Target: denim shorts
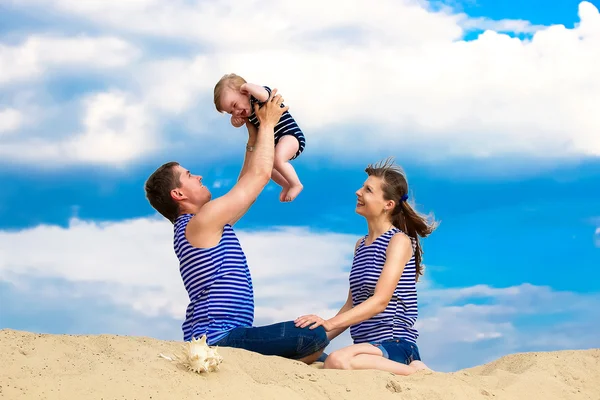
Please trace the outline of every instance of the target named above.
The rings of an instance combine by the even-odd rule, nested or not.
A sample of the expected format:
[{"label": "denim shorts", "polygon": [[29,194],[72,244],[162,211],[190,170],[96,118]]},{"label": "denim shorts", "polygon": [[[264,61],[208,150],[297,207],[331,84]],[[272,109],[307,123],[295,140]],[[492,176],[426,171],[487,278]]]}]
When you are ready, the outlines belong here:
[{"label": "denim shorts", "polygon": [[296,327],[294,321],[287,321],[265,326],[255,327],[239,327],[232,330],[223,338],[212,344],[215,346],[239,348],[265,355],[275,356],[279,356],[292,359],[301,359],[324,349],[329,343],[325,329],[321,326],[311,330],[307,327],[303,328]]},{"label": "denim shorts", "polygon": [[392,339],[390,340],[369,342],[370,344],[379,348],[382,352],[384,357],[391,360],[408,365],[415,360],[421,360],[417,345],[404,339]]}]

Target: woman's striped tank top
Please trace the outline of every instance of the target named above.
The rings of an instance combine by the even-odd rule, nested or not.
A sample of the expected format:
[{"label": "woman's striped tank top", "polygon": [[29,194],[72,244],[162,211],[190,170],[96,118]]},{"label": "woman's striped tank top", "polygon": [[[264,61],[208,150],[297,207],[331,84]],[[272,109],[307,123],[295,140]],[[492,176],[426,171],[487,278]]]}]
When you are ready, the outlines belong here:
[{"label": "woman's striped tank top", "polygon": [[[352,326],[350,330],[351,336],[355,344],[373,341],[380,341],[401,338],[416,344],[418,332],[414,327],[418,314],[416,286],[416,270],[414,253],[416,242],[412,237],[413,255],[406,265],[390,301],[384,311],[367,320]],[[389,230],[376,239],[372,244],[365,246],[366,235],[361,241],[355,253],[349,279],[353,306],[360,304],[372,296],[386,260],[386,250],[391,239],[396,233],[404,234],[400,230],[394,227]]]}]

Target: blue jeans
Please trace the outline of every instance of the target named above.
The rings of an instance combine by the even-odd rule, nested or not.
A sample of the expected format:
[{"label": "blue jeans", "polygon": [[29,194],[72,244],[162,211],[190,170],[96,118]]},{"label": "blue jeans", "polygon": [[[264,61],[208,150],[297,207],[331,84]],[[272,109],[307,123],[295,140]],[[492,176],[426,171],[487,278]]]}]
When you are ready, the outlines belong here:
[{"label": "blue jeans", "polygon": [[391,360],[408,365],[415,360],[421,360],[417,345],[404,339],[393,339],[377,342],[368,342],[371,344],[379,348],[382,352],[384,357]]},{"label": "blue jeans", "polygon": [[213,344],[215,346],[239,348],[265,355],[275,356],[279,356],[292,359],[301,359],[322,350],[329,344],[329,340],[323,327],[320,326],[314,329],[304,328],[297,328],[293,321],[287,321],[265,326],[257,327],[238,327],[230,331],[228,335]]}]

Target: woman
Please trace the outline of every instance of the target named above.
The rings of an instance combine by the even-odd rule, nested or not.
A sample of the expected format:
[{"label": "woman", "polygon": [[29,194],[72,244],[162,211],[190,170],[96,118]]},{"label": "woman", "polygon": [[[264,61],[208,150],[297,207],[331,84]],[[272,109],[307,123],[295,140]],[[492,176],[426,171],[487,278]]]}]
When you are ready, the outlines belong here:
[{"label": "woman", "polygon": [[425,237],[432,233],[437,225],[417,213],[408,203],[408,184],[401,169],[389,159],[382,163],[368,166],[365,171],[368,177],[361,188],[356,192],[357,198],[356,212],[367,220],[368,234],[357,241],[349,280],[350,286],[347,300],[335,317],[325,320],[315,315],[305,315],[294,320],[298,327],[324,327],[330,340],[336,337],[349,327],[354,344],[334,352],[325,359],[324,368],[347,369],[377,369],[404,375],[408,375],[428,367],[421,361],[416,341],[418,333],[414,326],[417,316],[417,302],[416,283],[422,272],[422,252],[418,236]]}]

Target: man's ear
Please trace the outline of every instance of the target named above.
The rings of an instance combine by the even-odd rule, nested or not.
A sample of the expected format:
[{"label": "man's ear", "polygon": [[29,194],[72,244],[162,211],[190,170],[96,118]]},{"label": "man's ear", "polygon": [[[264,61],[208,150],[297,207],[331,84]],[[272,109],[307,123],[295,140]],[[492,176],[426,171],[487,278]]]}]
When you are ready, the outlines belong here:
[{"label": "man's ear", "polygon": [[180,201],[186,198],[186,196],[180,191],[181,190],[176,188],[176,189],[171,190],[170,193],[171,197],[176,201]]}]

